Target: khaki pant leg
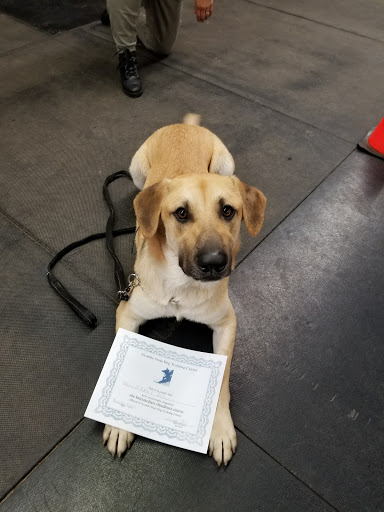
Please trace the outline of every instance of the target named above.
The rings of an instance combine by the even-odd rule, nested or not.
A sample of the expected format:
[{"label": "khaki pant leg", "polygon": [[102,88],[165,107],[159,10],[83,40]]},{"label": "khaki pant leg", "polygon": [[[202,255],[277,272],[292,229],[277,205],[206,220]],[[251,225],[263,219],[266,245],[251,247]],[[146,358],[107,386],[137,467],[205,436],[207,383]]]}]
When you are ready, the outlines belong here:
[{"label": "khaki pant leg", "polygon": [[139,38],[147,48],[158,54],[166,55],[170,53],[175,43],[178,33],[180,24],[182,8],[182,0],[144,0],[145,16],[140,16],[137,26],[137,33]]},{"label": "khaki pant leg", "polygon": [[107,0],[107,8],[110,19],[112,35],[118,52],[127,49],[134,52],[136,48],[137,23],[140,11],[141,4],[141,0]]}]

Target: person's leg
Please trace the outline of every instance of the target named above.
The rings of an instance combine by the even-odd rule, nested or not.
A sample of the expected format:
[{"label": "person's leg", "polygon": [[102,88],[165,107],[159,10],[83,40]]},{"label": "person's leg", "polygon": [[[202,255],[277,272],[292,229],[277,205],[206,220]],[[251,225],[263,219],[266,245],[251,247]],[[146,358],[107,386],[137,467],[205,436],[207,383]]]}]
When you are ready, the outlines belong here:
[{"label": "person's leg", "polygon": [[182,7],[182,0],[144,0],[144,4],[146,15],[139,17],[137,25],[137,32],[138,36],[146,48],[158,54],[165,55],[170,53],[176,40],[178,34],[180,23]]},{"label": "person's leg", "polygon": [[107,0],[107,8],[110,20],[111,30],[118,54],[119,60],[119,68],[121,77],[121,81],[124,92],[130,96],[137,97],[142,94],[142,84],[137,70],[136,53],[136,41],[137,37],[136,27],[140,11],[141,4],[141,0]]},{"label": "person's leg", "polygon": [[141,0],[107,0],[107,8],[110,20],[112,34],[118,53],[127,49],[134,52],[136,48],[136,27],[141,5]]}]

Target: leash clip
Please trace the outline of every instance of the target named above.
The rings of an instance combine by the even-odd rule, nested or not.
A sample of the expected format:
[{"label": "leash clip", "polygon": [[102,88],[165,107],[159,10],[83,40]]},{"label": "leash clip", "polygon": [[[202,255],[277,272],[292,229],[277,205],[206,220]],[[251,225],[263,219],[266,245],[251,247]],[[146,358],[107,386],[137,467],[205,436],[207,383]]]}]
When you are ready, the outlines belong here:
[{"label": "leash clip", "polygon": [[137,274],[130,274],[128,277],[128,283],[127,287],[123,290],[120,290],[117,292],[119,300],[122,301],[120,300],[128,301],[132,293],[134,288],[141,285],[139,278]]}]

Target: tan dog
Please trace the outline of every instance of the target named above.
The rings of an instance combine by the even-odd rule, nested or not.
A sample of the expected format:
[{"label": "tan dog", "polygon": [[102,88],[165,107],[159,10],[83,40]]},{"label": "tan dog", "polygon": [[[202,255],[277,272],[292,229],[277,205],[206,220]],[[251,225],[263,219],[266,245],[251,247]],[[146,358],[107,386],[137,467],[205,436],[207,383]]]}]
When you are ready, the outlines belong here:
[{"label": "tan dog", "polygon": [[[209,445],[209,453],[219,465],[228,463],[236,449],[236,434],[229,409],[229,376],[236,331],[236,317],[228,295],[228,277],[235,264],[235,256],[239,246],[239,233],[242,219],[250,235],[257,235],[263,222],[266,199],[258,189],[245,184],[233,176],[234,162],[224,144],[209,130],[194,124],[177,124],[162,128],[149,137],[133,157],[130,170],[134,183],[143,190],[134,199],[134,207],[139,227],[136,238],[137,256],[134,269],[140,280],[140,286],[135,287],[129,302],[122,301],[117,310],[117,327],[136,332],[141,324],[150,319],[162,317],[184,318],[208,325],[213,331],[213,350],[228,357]],[[106,425],[103,434],[103,439],[111,453],[121,456],[133,441],[134,434]],[[191,115],[184,120],[190,123],[197,122]]]}]

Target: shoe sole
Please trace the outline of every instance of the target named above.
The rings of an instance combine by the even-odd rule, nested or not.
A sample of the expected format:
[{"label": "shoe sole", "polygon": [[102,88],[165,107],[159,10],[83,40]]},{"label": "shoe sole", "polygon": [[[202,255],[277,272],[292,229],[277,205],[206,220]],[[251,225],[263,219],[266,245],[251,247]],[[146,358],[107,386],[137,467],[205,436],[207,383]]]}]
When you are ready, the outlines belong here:
[{"label": "shoe sole", "polygon": [[142,95],[143,91],[142,89],[140,92],[134,93],[127,92],[125,89],[122,89],[124,93],[130,97],[137,98],[135,97],[140,97]]}]

